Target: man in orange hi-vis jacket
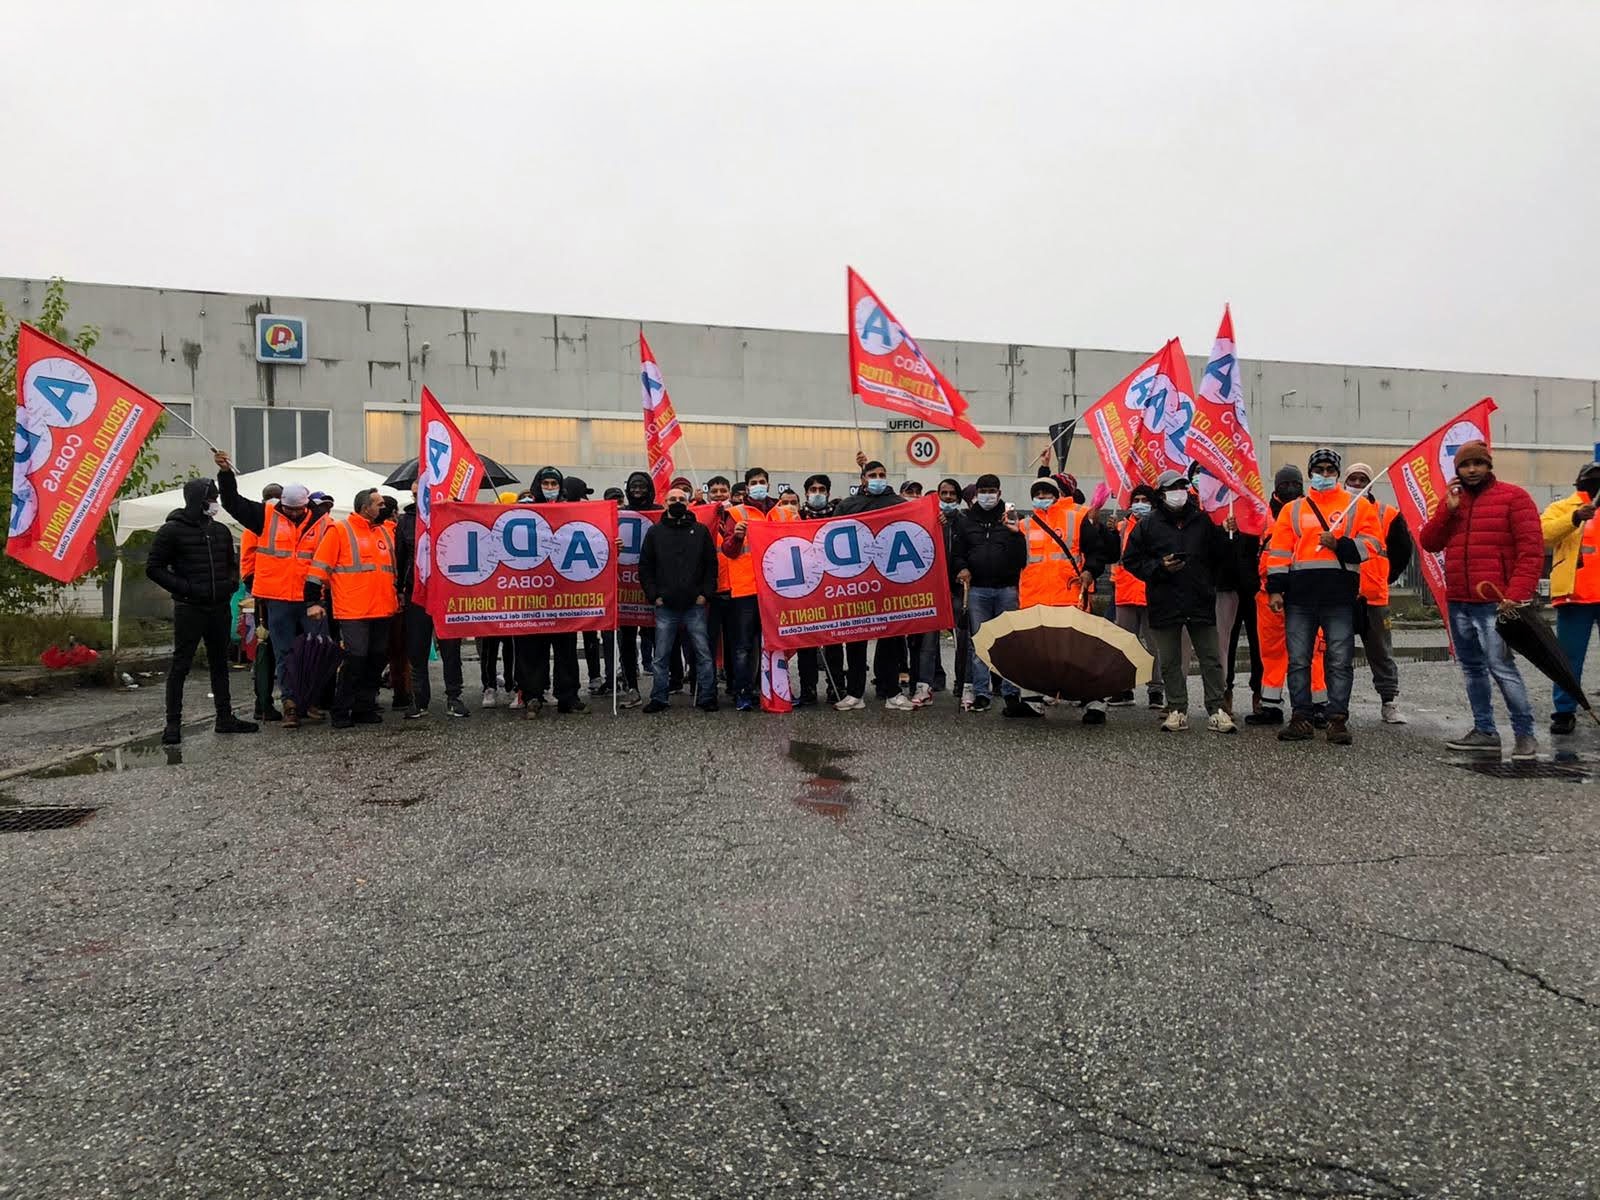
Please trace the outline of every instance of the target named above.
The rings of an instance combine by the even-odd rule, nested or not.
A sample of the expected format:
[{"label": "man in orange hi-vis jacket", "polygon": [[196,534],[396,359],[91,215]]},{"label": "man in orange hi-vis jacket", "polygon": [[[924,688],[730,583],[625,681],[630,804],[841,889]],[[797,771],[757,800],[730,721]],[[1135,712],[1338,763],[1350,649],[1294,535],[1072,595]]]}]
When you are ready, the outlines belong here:
[{"label": "man in orange hi-vis jacket", "polygon": [[319,622],[330,605],[346,655],[337,675],[332,725],[336,728],[382,723],[377,704],[379,681],[388,651],[388,626],[399,607],[396,585],[397,573],[392,528],[379,520],[385,497],[375,488],[358,491],[351,516],[329,526],[319,541],[306,580],[307,617]]},{"label": "man in orange hi-vis jacket", "polygon": [[1267,555],[1267,586],[1271,611],[1284,613],[1290,664],[1288,678],[1293,707],[1291,721],[1278,735],[1282,741],[1301,741],[1313,738],[1311,665],[1318,631],[1325,637],[1328,692],[1328,742],[1344,746],[1354,741],[1347,728],[1349,699],[1353,680],[1354,616],[1363,563],[1385,553],[1377,511],[1370,499],[1348,493],[1341,484],[1341,458],[1332,448],[1318,448],[1308,459],[1308,494],[1283,506],[1274,525]]}]

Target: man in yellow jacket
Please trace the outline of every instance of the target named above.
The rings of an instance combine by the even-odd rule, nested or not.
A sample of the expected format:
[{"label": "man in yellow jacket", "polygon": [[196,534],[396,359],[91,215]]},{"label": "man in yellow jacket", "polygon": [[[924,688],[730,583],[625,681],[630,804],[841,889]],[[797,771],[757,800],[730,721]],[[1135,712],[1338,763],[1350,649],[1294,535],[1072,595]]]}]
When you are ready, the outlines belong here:
[{"label": "man in yellow jacket", "polygon": [[[1574,494],[1545,508],[1541,520],[1544,543],[1552,552],[1549,593],[1556,611],[1557,639],[1575,671],[1581,677],[1592,628],[1600,621],[1600,520],[1596,520],[1596,497],[1600,492],[1600,462],[1592,462],[1579,471]],[[1558,686],[1554,687],[1554,710],[1550,727],[1552,735],[1566,735],[1575,732],[1577,699]]]}]

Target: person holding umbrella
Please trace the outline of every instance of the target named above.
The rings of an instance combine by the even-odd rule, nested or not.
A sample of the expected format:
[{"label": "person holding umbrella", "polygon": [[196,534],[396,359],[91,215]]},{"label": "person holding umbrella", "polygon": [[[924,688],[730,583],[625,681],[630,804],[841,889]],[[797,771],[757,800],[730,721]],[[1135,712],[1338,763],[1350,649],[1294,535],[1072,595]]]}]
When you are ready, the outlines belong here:
[{"label": "person holding umbrella", "polygon": [[[1544,544],[1551,550],[1550,595],[1556,611],[1556,636],[1576,678],[1581,678],[1592,630],[1600,621],[1600,520],[1596,520],[1596,496],[1600,494],[1600,462],[1590,462],[1578,472],[1573,495],[1553,503],[1540,515]],[[1557,683],[1554,689],[1554,708],[1550,728],[1551,735],[1564,736],[1575,732],[1578,698]]]},{"label": "person holding umbrella", "polygon": [[[993,473],[977,477],[971,509],[957,516],[952,562],[958,583],[967,590],[971,635],[975,639],[984,623],[1018,609],[1018,579],[1028,562],[1029,547],[1014,511],[1003,506],[1000,479]],[[987,712],[992,706],[992,676],[987,664],[969,646],[968,670],[973,689],[972,712]],[[1002,677],[999,687],[1007,705],[1020,704],[1020,688]]]},{"label": "person holding umbrella", "polygon": [[1453,750],[1499,754],[1502,743],[1496,727],[1491,680],[1497,685],[1511,715],[1514,738],[1513,761],[1534,761],[1539,750],[1526,686],[1511,654],[1496,627],[1497,611],[1508,616],[1533,600],[1542,568],[1544,542],[1538,509],[1527,491],[1495,478],[1490,448],[1483,441],[1470,441],[1458,448],[1454,460],[1457,477],[1417,537],[1424,551],[1443,554],[1451,634],[1473,713],[1473,729],[1445,744]]}]

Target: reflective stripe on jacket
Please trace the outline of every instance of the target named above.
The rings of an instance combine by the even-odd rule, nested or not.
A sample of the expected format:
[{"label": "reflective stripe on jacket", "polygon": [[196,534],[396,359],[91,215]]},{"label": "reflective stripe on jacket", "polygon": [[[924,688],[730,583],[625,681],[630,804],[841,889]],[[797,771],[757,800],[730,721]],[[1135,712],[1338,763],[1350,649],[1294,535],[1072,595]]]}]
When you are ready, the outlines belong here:
[{"label": "reflective stripe on jacket", "polygon": [[336,619],[366,619],[386,617],[398,612],[393,537],[386,525],[372,525],[356,513],[328,527],[319,542],[307,574],[308,583],[325,583],[331,592],[333,614]]},{"label": "reflective stripe on jacket", "polygon": [[262,534],[255,542],[253,594],[259,598],[297,601],[303,599],[307,574],[323,535],[328,527],[328,518],[314,516],[308,511],[305,519],[297,525],[282,515],[276,502],[267,505]]},{"label": "reflective stripe on jacket", "polygon": [[[1048,509],[1027,514],[1023,527],[1028,547],[1028,559],[1019,579],[1018,608],[1038,606],[1076,606],[1080,601],[1081,590],[1078,580],[1084,565],[1080,534],[1085,509],[1068,500],[1059,500]],[[1061,544],[1044,529],[1044,524],[1055,530],[1071,555],[1064,552]]]}]

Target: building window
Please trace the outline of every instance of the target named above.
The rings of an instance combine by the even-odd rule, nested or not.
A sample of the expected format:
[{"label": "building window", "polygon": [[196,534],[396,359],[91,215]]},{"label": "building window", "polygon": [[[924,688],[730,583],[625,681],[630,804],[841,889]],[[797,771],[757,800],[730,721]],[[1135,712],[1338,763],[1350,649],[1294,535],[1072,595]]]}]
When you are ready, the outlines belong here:
[{"label": "building window", "polygon": [[[681,425],[683,436],[671,451],[677,474],[690,475],[690,461],[704,477],[732,472],[736,455],[736,426],[729,424],[686,422]],[[642,419],[633,418],[626,420],[593,419],[590,423],[590,450],[588,466],[599,468],[614,468],[624,472],[644,470],[646,459]]]},{"label": "building window", "polygon": [[330,451],[329,410],[238,407],[233,410],[234,436],[234,461],[240,473],[246,473],[302,457],[312,453]]},{"label": "building window", "polygon": [[163,438],[192,438],[194,435],[190,427],[193,422],[193,405],[191,401],[170,399],[157,397],[171,418],[163,422],[159,436]]},{"label": "building window", "polygon": [[[457,411],[450,415],[474,450],[505,465],[576,465],[579,461],[579,418],[479,414]],[[365,461],[376,464],[396,464],[418,456],[418,413],[370,410],[365,413]]]}]

